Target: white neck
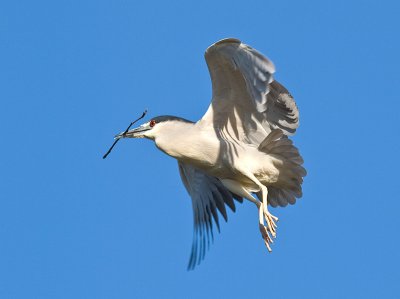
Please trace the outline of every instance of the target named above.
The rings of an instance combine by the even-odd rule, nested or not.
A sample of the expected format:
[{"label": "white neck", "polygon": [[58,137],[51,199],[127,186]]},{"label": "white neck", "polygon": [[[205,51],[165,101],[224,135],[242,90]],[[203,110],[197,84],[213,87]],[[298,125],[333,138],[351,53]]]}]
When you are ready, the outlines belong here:
[{"label": "white neck", "polygon": [[218,138],[212,138],[216,135],[212,130],[210,131],[199,126],[194,123],[190,123],[181,121],[167,121],[156,125],[149,133],[151,133],[146,137],[154,140],[158,148],[162,151],[178,160],[196,165],[200,167],[214,163],[217,158],[219,147]]}]

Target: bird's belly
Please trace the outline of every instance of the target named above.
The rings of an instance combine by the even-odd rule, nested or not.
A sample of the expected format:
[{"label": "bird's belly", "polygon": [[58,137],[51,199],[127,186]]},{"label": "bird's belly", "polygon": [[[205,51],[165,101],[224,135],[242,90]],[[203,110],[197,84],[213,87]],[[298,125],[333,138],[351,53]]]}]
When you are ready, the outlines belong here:
[{"label": "bird's belly", "polygon": [[279,174],[279,170],[276,163],[280,163],[275,158],[260,151],[259,151],[257,147],[247,145],[243,145],[239,148],[236,148],[228,162],[223,165],[229,165],[230,172],[228,172],[231,176],[226,178],[235,180],[254,189],[258,186],[249,178],[249,174],[253,175],[262,183],[266,185],[274,184],[278,180]]},{"label": "bird's belly", "polygon": [[279,170],[277,165],[281,161],[277,161],[274,157],[259,151],[256,149],[247,160],[247,168],[261,183],[269,185],[269,184],[273,184],[278,180],[279,174]]},{"label": "bird's belly", "polygon": [[173,140],[173,142],[161,139],[156,141],[157,147],[169,155],[182,162],[190,164],[204,171],[210,175],[223,179],[229,179],[237,181],[249,186],[255,183],[248,178],[248,173],[250,173],[263,183],[273,183],[277,178],[279,172],[275,166],[273,159],[268,155],[259,151],[257,147],[249,145],[230,142],[218,138],[211,133],[205,134],[195,134],[181,135]]},{"label": "bird's belly", "polygon": [[279,161],[268,155],[259,151],[256,147],[240,144],[225,143],[224,140],[217,145],[212,146],[204,144],[193,150],[197,154],[191,155],[184,155],[179,159],[185,162],[189,163],[205,171],[210,175],[223,179],[229,179],[237,181],[252,188],[257,188],[253,181],[249,179],[248,174],[250,173],[256,177],[261,182],[265,184],[274,184],[278,179],[279,171],[276,166]]}]

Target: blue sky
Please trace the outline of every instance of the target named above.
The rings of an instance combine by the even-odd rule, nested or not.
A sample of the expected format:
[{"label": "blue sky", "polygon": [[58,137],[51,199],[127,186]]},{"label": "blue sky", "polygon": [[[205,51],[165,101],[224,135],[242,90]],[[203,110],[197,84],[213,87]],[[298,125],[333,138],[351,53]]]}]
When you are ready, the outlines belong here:
[{"label": "blue sky", "polygon": [[[22,1],[1,1],[0,8],[0,131],[2,138],[0,150],[0,298],[400,298],[399,185],[399,52],[400,5],[395,1],[142,1]],[[186,272],[192,238],[192,213],[190,200],[181,182],[175,161],[157,150],[149,140],[128,140],[120,143],[107,160],[100,159],[112,142],[113,135],[122,130],[147,107],[151,116],[170,114],[193,120],[199,119],[208,107],[211,94],[211,85],[203,54],[207,46],[223,37],[236,37],[266,54],[277,66],[276,78],[292,92],[299,106],[301,125],[294,139],[304,158],[308,174],[304,183],[304,197],[294,206],[272,210],[281,219],[273,253],[267,254],[257,227],[257,211],[250,202],[239,205],[236,214],[230,213],[205,260],[195,271]]]}]

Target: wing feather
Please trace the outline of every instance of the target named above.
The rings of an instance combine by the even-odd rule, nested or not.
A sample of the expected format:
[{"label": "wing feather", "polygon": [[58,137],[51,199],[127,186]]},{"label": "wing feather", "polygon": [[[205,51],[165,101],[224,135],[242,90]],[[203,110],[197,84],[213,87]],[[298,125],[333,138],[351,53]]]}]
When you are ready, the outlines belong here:
[{"label": "wing feather", "polygon": [[225,204],[235,211],[234,198],[242,203],[242,198],[238,197],[227,190],[218,179],[212,176],[208,175],[203,171],[183,162],[179,161],[178,164],[182,181],[192,200],[192,204],[194,221],[194,227],[192,248],[188,266],[188,269],[192,269],[204,259],[205,253],[213,239],[213,219],[219,232],[220,229],[217,209],[227,222],[227,214]]},{"label": "wing feather", "polygon": [[271,61],[256,50],[236,39],[228,38],[215,43],[206,50],[205,57],[209,70],[213,88],[211,105],[201,120],[205,125],[211,125],[225,137],[248,143],[259,144],[270,133],[272,129],[279,128],[287,135],[294,134],[299,124],[299,113],[293,98],[284,86],[273,79],[275,68]]}]

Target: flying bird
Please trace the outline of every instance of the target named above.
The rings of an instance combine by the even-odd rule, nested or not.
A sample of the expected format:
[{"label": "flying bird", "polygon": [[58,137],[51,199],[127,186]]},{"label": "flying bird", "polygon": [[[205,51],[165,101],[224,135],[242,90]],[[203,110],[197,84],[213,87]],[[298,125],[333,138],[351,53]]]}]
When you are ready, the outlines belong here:
[{"label": "flying bird", "polygon": [[210,106],[202,118],[196,122],[173,116],[158,116],[134,129],[128,130],[115,136],[116,141],[123,138],[147,138],[154,141],[157,148],[178,161],[180,176],[192,200],[194,223],[194,231],[192,248],[188,268],[192,269],[204,259],[205,252],[213,238],[213,224],[219,229],[219,212],[227,222],[226,205],[235,212],[235,201],[241,202],[246,199],[255,204],[258,210],[258,226],[267,249],[271,252],[271,245],[276,235],[278,218],[270,213],[268,205],[274,207],[295,204],[297,198],[302,196],[302,184],[306,171],[302,166],[303,160],[298,150],[287,136],[294,135],[299,125],[299,112],[295,102],[289,91],[272,77],[275,71],[274,64],[259,52],[237,39],[229,38],[218,41],[204,52],[212,82],[212,98]]}]

